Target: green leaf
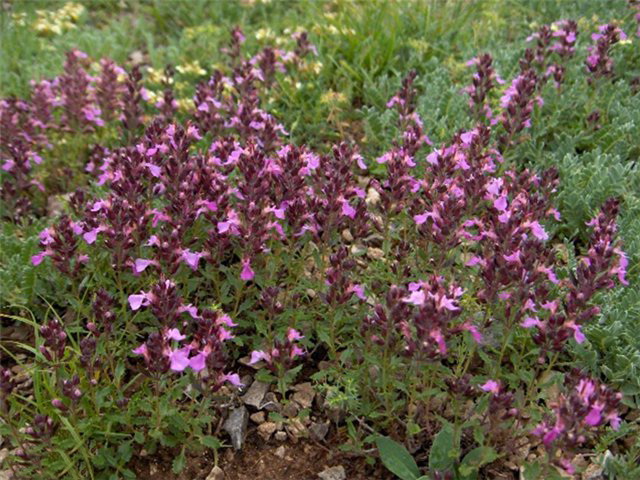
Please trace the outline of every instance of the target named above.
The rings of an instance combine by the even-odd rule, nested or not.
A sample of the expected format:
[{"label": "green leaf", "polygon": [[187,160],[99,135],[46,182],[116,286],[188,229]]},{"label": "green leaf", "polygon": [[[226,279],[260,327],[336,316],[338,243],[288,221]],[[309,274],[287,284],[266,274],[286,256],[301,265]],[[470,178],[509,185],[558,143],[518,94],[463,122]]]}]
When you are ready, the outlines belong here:
[{"label": "green leaf", "polygon": [[126,480],[134,480],[137,478],[136,474],[132,471],[128,469],[122,469],[121,472],[123,476]]},{"label": "green leaf", "polygon": [[416,463],[404,446],[386,437],[381,436],[376,438],[376,445],[380,454],[381,459],[386,468],[403,480],[417,480],[420,476],[420,472]]},{"label": "green leaf", "polygon": [[524,468],[522,473],[523,473],[524,480],[540,480],[540,475],[542,471],[542,467],[539,461],[531,464],[527,464]]},{"label": "green leaf", "polygon": [[186,449],[182,448],[179,455],[175,458],[172,464],[172,470],[175,474],[179,474],[185,467],[186,465],[185,450]]},{"label": "green leaf", "polygon": [[133,454],[133,450],[131,441],[120,444],[117,450],[122,464],[128,463]]},{"label": "green leaf", "polygon": [[136,443],[141,444],[143,444],[145,439],[145,438],[144,434],[140,431],[136,431],[134,435],[134,439]]},{"label": "green leaf", "polygon": [[483,466],[490,463],[496,459],[498,455],[492,447],[483,446],[471,450],[464,458],[459,468],[460,475],[467,477],[478,471]]},{"label": "green leaf", "polygon": [[203,436],[200,441],[203,446],[215,449],[218,449],[222,447],[222,444],[216,437],[208,435],[207,436]]},{"label": "green leaf", "polygon": [[455,434],[453,425],[446,422],[440,431],[435,437],[431,449],[429,457],[429,466],[431,470],[436,470],[445,472],[449,471],[453,471],[454,464],[459,455],[459,440]]}]

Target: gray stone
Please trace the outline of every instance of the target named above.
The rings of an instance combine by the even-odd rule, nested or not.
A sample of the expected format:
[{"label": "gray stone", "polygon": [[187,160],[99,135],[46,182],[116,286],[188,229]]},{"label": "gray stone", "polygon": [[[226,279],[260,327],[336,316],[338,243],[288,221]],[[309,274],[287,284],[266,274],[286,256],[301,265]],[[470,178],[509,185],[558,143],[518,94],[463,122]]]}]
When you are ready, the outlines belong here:
[{"label": "gray stone", "polygon": [[275,422],[264,422],[258,426],[257,430],[262,439],[266,442],[270,439],[272,434],[277,430],[277,426]]},{"label": "gray stone", "polygon": [[268,392],[264,397],[263,402],[259,408],[269,412],[280,411],[281,407],[274,392]]},{"label": "gray stone", "polygon": [[346,480],[346,473],[344,467],[340,466],[328,467],[317,475],[321,480]]},{"label": "gray stone", "polygon": [[274,453],[275,455],[276,456],[280,458],[284,458],[286,450],[285,446],[283,444],[276,449]]},{"label": "gray stone", "polygon": [[238,395],[242,395],[246,393],[253,382],[254,378],[250,375],[243,375],[241,378],[241,384],[242,386],[238,388]]},{"label": "gray stone", "polygon": [[224,480],[225,476],[224,471],[218,466],[214,466],[214,467],[210,473],[207,477],[206,480]]},{"label": "gray stone", "polygon": [[301,384],[300,384],[293,387],[294,392],[292,399],[297,403],[304,409],[312,407],[314,396],[315,398],[315,392],[310,382],[306,382]]},{"label": "gray stone", "polygon": [[589,464],[588,466],[582,474],[582,478],[585,480],[602,480],[606,477],[603,476],[603,467],[599,465],[595,464]]},{"label": "gray stone", "polygon": [[265,422],[266,418],[265,413],[264,411],[260,411],[251,415],[250,418],[251,421],[257,424],[261,424]]},{"label": "gray stone", "polygon": [[372,187],[370,187],[367,191],[367,196],[366,194],[365,202],[369,205],[375,206],[375,205],[379,203],[380,199],[380,195],[376,189]]},{"label": "gray stone", "polygon": [[289,401],[284,407],[282,410],[282,414],[286,417],[289,418],[293,418],[297,416],[299,409],[297,404],[292,401]]},{"label": "gray stone", "polygon": [[343,239],[348,243],[349,243],[353,242],[354,238],[352,234],[349,229],[344,229],[341,234]]},{"label": "gray stone", "polygon": [[260,410],[264,398],[269,389],[269,384],[261,382],[256,380],[252,383],[247,392],[241,399],[246,404],[254,407]]},{"label": "gray stone", "polygon": [[383,258],[384,256],[384,252],[383,250],[379,248],[369,247],[367,250],[367,257],[373,260],[379,260]]},{"label": "gray stone", "polygon": [[300,437],[308,437],[308,431],[305,426],[299,419],[295,418],[289,424],[285,426],[285,429],[289,436],[289,437],[293,443],[297,443]]},{"label": "gray stone", "polygon": [[280,441],[280,442],[285,441],[288,437],[286,432],[282,431],[277,431],[274,436],[275,440]]},{"label": "gray stone", "polygon": [[314,423],[309,427],[309,431],[312,439],[319,441],[323,441],[326,437],[328,433],[329,429],[329,422],[325,423]]},{"label": "gray stone", "polygon": [[224,430],[229,434],[233,446],[235,450],[240,450],[242,447],[246,433],[248,422],[248,410],[243,406],[232,409],[229,415],[223,426]]}]

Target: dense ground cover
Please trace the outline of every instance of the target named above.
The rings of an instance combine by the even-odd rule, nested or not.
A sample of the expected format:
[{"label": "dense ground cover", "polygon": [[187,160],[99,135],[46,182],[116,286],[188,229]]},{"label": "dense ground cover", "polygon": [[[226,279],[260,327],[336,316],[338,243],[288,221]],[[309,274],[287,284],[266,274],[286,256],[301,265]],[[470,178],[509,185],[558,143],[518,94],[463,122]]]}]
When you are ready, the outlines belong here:
[{"label": "dense ground cover", "polygon": [[[639,6],[626,1],[330,2],[29,2],[3,6],[1,87],[0,304],[2,311],[2,435],[9,469],[21,478],[147,478],[150,457],[183,478],[198,478],[197,462],[206,476],[215,463],[232,479],[256,474],[223,454],[243,441],[231,424],[253,412],[247,451],[264,456],[251,434],[274,446],[276,429],[292,442],[308,436],[346,466],[352,478],[393,478],[379,460],[400,478],[589,478],[638,478],[639,466],[640,348],[638,269],[640,254],[639,92],[640,88]],[[313,450],[293,450],[291,464],[304,457],[307,464],[281,478],[313,477]],[[246,397],[262,389],[257,404]]]}]

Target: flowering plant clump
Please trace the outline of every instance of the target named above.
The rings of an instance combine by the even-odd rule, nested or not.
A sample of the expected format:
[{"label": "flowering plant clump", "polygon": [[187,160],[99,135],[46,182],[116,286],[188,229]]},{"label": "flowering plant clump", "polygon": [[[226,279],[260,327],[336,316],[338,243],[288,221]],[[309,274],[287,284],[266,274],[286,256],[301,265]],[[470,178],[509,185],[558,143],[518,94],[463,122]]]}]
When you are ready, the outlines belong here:
[{"label": "flowering plant clump", "polygon": [[[510,82],[502,81],[488,53],[467,63],[477,69],[467,89],[471,126],[454,132],[447,141],[434,145],[418,108],[417,72],[411,71],[386,106],[396,116],[400,137],[374,159],[364,158],[356,142],[342,141],[317,150],[293,143],[284,124],[266,106],[283,77],[294,77],[317,52],[305,32],[293,34],[294,50],[266,47],[250,58],[244,53],[245,34],[236,26],[222,50],[229,62],[197,85],[191,107],[180,110],[172,86],[173,68],[164,70],[163,92],[152,107],[144,104],[143,72],[135,66],[127,72],[107,58],[100,61],[100,75],[90,76],[89,57],[76,49],[68,52],[61,77],[35,83],[29,100],[5,99],[0,104],[3,202],[11,222],[43,213],[35,168],[55,140],[71,134],[95,139],[83,166],[88,182],[69,195],[66,207],[39,235],[40,250],[30,261],[57,286],[59,302],[35,326],[34,377],[40,384],[37,401],[25,409],[8,370],[0,371],[1,413],[18,448],[11,460],[18,476],[54,479],[72,472],[78,478],[96,478],[113,470],[130,479],[132,455],[168,448],[177,453],[173,471],[181,471],[187,452],[219,447],[220,423],[243,387],[245,368],[258,370],[259,379],[278,382],[280,400],[286,400],[289,384],[304,375],[331,392],[349,392],[345,404],[354,441],[373,442],[363,432],[387,433],[417,445],[432,445],[429,474],[437,478],[462,478],[501,458],[524,462],[529,451],[539,448],[541,478],[549,478],[556,467],[574,473],[574,457],[607,429],[623,428],[622,395],[579,368],[563,377],[572,363],[573,347],[587,342],[585,327],[599,316],[599,293],[627,284],[629,262],[616,229],[621,200],[609,198],[586,226],[592,234],[585,246],[564,242],[555,232],[562,219],[555,197],[561,181],[557,169],[529,169],[511,159],[545,105],[542,95],[560,95],[576,53],[577,23],[567,20],[539,29]],[[624,35],[616,26],[601,28],[586,60],[588,80],[613,75],[609,48]],[[438,459],[437,443],[448,442],[449,453]],[[120,140],[107,142],[109,132]]]}]

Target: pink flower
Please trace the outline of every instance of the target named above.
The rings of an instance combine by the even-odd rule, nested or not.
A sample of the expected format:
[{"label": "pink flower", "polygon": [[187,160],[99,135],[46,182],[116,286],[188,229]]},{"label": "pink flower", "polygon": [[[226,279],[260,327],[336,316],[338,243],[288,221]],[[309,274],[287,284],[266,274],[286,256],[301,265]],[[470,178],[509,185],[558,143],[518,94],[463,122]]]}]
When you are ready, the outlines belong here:
[{"label": "pink flower", "polygon": [[342,207],[341,211],[342,215],[346,216],[352,219],[355,218],[356,212],[356,210],[349,204],[347,200],[343,200],[342,203]]},{"label": "pink flower", "polygon": [[190,368],[196,372],[199,372],[205,368],[206,364],[206,359],[208,355],[202,352],[194,356],[189,359],[189,364]]},{"label": "pink flower", "polygon": [[628,259],[624,251],[618,248],[615,248],[614,251],[619,257],[617,266],[612,269],[611,272],[613,274],[617,274],[618,279],[621,284],[627,286],[630,284],[626,279],[627,268],[628,264]]},{"label": "pink flower", "polygon": [[16,164],[14,160],[10,159],[6,161],[5,162],[1,168],[5,171],[11,171]]},{"label": "pink flower", "polygon": [[185,339],[186,337],[185,335],[181,334],[179,330],[176,328],[171,328],[173,329],[168,329],[165,333],[165,338],[172,340],[180,341]]},{"label": "pink flower", "polygon": [[538,239],[542,241],[546,241],[549,237],[542,226],[541,226],[539,222],[536,221],[532,222],[528,222],[524,224],[529,227],[533,235]]},{"label": "pink flower", "polygon": [[500,392],[500,383],[494,380],[490,379],[482,385],[480,387],[483,391],[488,392],[492,392],[490,393],[496,394]]},{"label": "pink flower", "polygon": [[585,423],[591,426],[597,426],[601,422],[602,418],[601,414],[602,410],[602,406],[598,404],[595,404],[584,419]]},{"label": "pink flower", "polygon": [[89,244],[93,244],[96,240],[97,238],[97,234],[103,230],[99,227],[98,227],[84,233],[83,236],[84,240]]},{"label": "pink flower", "polygon": [[303,356],[305,353],[303,349],[299,347],[294,345],[291,350],[290,355],[290,359],[293,359],[299,356]]},{"label": "pink flower", "polygon": [[250,260],[249,258],[246,258],[242,260],[242,269],[241,274],[240,276],[243,281],[250,281],[254,279],[255,274],[251,267]]},{"label": "pink flower", "polygon": [[189,366],[189,358],[188,360],[189,347],[185,347],[180,349],[174,350],[169,354],[170,364],[170,369],[177,372],[181,372]]},{"label": "pink flower", "polygon": [[39,235],[39,239],[41,244],[46,246],[54,242],[53,233],[54,235],[54,230],[51,228],[45,228]]},{"label": "pink flower", "polygon": [[537,271],[541,272],[546,274],[548,279],[553,283],[555,284],[559,284],[559,281],[554,272],[550,267],[540,266],[537,269]]},{"label": "pink flower", "polygon": [[485,187],[488,193],[492,195],[497,197],[500,193],[502,186],[504,182],[502,178],[493,178],[487,183],[486,187]]},{"label": "pink flower", "polygon": [[234,374],[225,374],[221,377],[222,381],[226,381],[237,387],[242,387],[243,385],[241,382],[239,375],[236,373],[232,373]]},{"label": "pink flower", "polygon": [[146,359],[149,357],[146,344],[142,344],[137,348],[132,350],[132,353],[139,355],[141,355]]},{"label": "pink flower", "polygon": [[430,332],[429,335],[438,345],[438,349],[440,354],[445,356],[447,352],[447,348],[446,343],[441,331],[436,329]]},{"label": "pink flower", "polygon": [[185,312],[189,314],[193,319],[197,319],[201,318],[199,314],[198,315],[198,311],[197,307],[196,307],[191,304],[187,304],[189,305],[184,305],[180,307],[178,311],[181,313]]},{"label": "pink flower", "polygon": [[543,441],[544,445],[548,447],[560,434],[561,433],[561,429],[559,427],[555,427],[549,431],[545,436],[544,434]]},{"label": "pink flower", "polygon": [[304,161],[305,159],[306,164],[306,168],[309,170],[313,170],[317,169],[320,165],[320,158],[316,155],[312,153],[307,153],[303,154],[303,156]]},{"label": "pink flower", "polygon": [[37,266],[43,261],[44,257],[49,256],[53,253],[48,251],[44,251],[31,257],[31,261],[34,266]]},{"label": "pink flower", "polygon": [[505,195],[503,195],[494,200],[493,205],[498,211],[504,212],[507,208],[507,199]]},{"label": "pink flower", "polygon": [[542,308],[549,311],[553,314],[556,312],[559,305],[558,300],[554,300],[552,301],[546,302],[542,304],[541,305]]},{"label": "pink flower", "polygon": [[467,331],[471,334],[473,338],[476,343],[481,344],[483,340],[483,336],[475,325],[468,324],[464,324],[461,328]]},{"label": "pink flower", "polygon": [[583,333],[581,329],[580,325],[575,324],[573,321],[568,321],[570,322],[565,323],[565,326],[570,329],[574,331],[574,337],[575,341],[579,344],[583,343],[586,339],[586,337]]},{"label": "pink flower", "polygon": [[413,292],[407,297],[403,298],[404,302],[419,306],[425,305],[424,304],[426,297],[424,291],[420,290],[418,290]]},{"label": "pink flower", "polygon": [[529,297],[525,303],[523,309],[525,311],[530,311],[535,312],[537,311],[535,302],[531,299]]},{"label": "pink flower", "polygon": [[477,256],[473,256],[472,258],[465,263],[465,266],[470,267],[476,266],[477,265],[486,266],[486,261],[481,258]]},{"label": "pink flower", "polygon": [[223,315],[218,318],[217,323],[219,325],[225,325],[229,327],[234,327],[238,325],[233,322],[233,321],[230,316],[226,315]]},{"label": "pink flower", "polygon": [[503,255],[503,258],[509,263],[520,263],[520,250],[516,250],[516,251],[509,255]]},{"label": "pink flower", "polygon": [[199,252],[192,252],[187,249],[182,251],[181,257],[184,262],[194,271],[198,269],[198,265],[200,260],[204,255],[203,253]]},{"label": "pink flower", "polygon": [[134,294],[129,296],[128,299],[129,304],[132,310],[135,311],[141,308],[141,306],[147,306],[149,303],[148,295],[144,292],[140,294]]},{"label": "pink flower", "polygon": [[296,330],[292,328],[290,328],[287,333],[287,339],[291,342],[303,339],[304,337]]},{"label": "pink flower", "polygon": [[441,310],[445,309],[451,311],[457,311],[461,309],[455,305],[454,300],[449,298],[444,295],[438,297],[436,304],[438,310]]},{"label": "pink flower", "polygon": [[364,291],[364,286],[359,284],[353,284],[355,285],[351,285],[348,289],[348,292],[351,292],[355,294],[358,298],[362,300],[366,300],[366,297]]},{"label": "pink flower", "polygon": [[158,263],[152,260],[144,259],[136,259],[134,263],[133,270],[135,274],[139,274],[145,270],[148,266]]},{"label": "pink flower", "polygon": [[264,361],[269,362],[271,361],[271,356],[263,351],[258,350],[256,351],[252,351],[251,356],[249,363],[249,365],[252,365],[264,360]]},{"label": "pink flower", "polygon": [[[149,170],[152,176],[158,178],[161,176],[161,168],[158,166],[154,164],[147,162],[142,164],[147,167]],[[147,151],[147,155],[148,154],[151,149]]]},{"label": "pink flower", "polygon": [[221,341],[225,341],[234,338],[234,336],[231,332],[224,328],[220,328],[219,334],[218,335],[218,339]]},{"label": "pink flower", "polygon": [[541,327],[542,323],[538,318],[534,317],[527,317],[519,324],[523,327],[526,328]]}]

